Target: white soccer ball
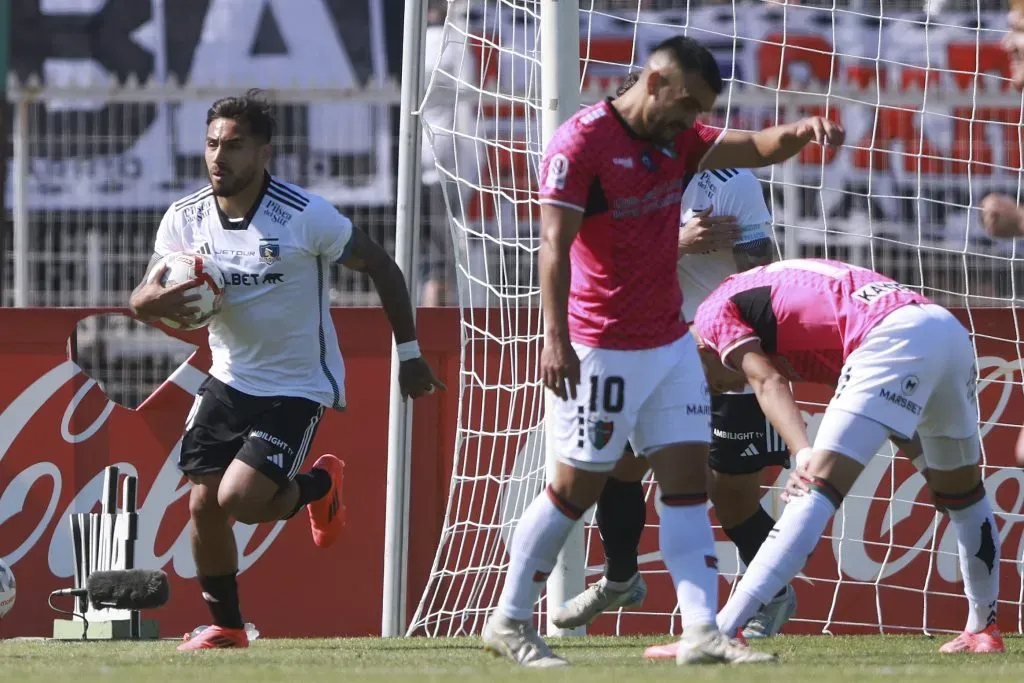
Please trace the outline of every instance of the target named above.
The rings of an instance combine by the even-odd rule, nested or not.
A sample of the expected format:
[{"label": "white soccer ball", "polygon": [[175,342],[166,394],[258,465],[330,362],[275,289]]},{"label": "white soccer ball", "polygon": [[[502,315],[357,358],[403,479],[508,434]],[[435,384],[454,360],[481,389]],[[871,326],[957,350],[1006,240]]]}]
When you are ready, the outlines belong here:
[{"label": "white soccer ball", "polygon": [[16,584],[13,572],[3,559],[0,559],[0,620],[10,611],[15,603],[16,593]]},{"label": "white soccer ball", "polygon": [[189,304],[199,310],[192,322],[184,324],[165,318],[160,319],[162,323],[173,329],[192,330],[204,327],[220,308],[225,282],[222,272],[210,259],[201,255],[181,252],[175,252],[165,256],[153,270],[151,281],[156,279],[156,273],[160,271],[160,266],[167,265],[168,268],[161,279],[161,283],[165,288],[180,283],[199,279],[201,283],[196,288],[188,290],[188,294],[200,294],[200,299]]}]

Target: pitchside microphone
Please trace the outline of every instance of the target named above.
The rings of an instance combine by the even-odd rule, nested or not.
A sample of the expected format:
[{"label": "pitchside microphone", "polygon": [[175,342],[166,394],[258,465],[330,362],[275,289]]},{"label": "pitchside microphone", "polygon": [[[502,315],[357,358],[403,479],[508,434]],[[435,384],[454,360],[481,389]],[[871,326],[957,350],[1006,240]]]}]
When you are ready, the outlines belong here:
[{"label": "pitchside microphone", "polygon": [[162,606],[169,600],[169,584],[166,572],[136,569],[123,570],[97,571],[89,574],[85,588],[62,589],[52,592],[50,596],[87,596],[94,609],[110,608],[130,610],[154,609]]}]

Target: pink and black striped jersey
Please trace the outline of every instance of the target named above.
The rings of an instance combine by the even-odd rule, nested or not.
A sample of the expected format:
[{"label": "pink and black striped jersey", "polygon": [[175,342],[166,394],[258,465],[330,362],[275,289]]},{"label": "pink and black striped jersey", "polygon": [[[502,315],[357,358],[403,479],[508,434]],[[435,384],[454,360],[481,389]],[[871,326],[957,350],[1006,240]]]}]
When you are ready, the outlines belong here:
[{"label": "pink and black striped jersey", "polygon": [[731,351],[750,339],[758,338],[762,348],[789,379],[830,384],[837,382],[843,365],[868,332],[892,311],[909,304],[931,303],[928,299],[905,286],[871,270],[826,259],[797,259],[777,262],[730,276],[698,307],[693,325],[707,347],[715,350],[724,362]]}]

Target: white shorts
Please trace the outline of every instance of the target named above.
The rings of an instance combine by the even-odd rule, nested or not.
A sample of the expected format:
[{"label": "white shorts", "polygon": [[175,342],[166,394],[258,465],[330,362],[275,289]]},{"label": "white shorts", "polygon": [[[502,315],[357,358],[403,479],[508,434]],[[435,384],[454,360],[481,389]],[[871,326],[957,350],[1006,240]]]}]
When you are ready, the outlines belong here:
[{"label": "white shorts", "polygon": [[628,351],[600,349],[573,344],[580,361],[581,373],[576,399],[562,400],[546,390],[546,429],[557,458],[579,469],[610,472],[620,458],[628,441],[639,456],[663,446],[688,442],[711,443],[711,411],[708,387],[694,339],[689,333],[675,342],[658,348]]},{"label": "white shorts", "polygon": [[894,436],[908,438],[916,432],[922,437],[968,439],[977,433],[977,414],[976,395],[977,369],[974,350],[967,331],[952,314],[937,304],[904,306],[891,313],[866,335],[860,346],[848,357],[829,407],[869,418],[884,425]]}]

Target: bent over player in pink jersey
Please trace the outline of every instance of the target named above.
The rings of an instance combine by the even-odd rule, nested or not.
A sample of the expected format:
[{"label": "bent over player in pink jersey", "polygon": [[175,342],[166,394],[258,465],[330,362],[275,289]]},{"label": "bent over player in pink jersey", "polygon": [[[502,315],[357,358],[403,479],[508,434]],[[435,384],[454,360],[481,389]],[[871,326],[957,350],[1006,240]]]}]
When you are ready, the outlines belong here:
[{"label": "bent over player in pink jersey", "polygon": [[[870,270],[828,260],[809,259],[778,262],[730,277],[698,308],[694,322],[711,388],[723,391],[750,382],[766,415],[796,455],[798,470],[787,487],[788,503],[768,540],[763,545],[717,619],[723,633],[736,629],[801,570],[832,516],[872,456],[889,437],[898,443],[919,437],[933,499],[946,510],[956,534],[969,611],[965,632],[942,647],[941,652],[1003,652],[1003,641],[995,621],[999,581],[1000,538],[981,476],[976,400],[977,367],[969,333],[950,312],[909,289]],[[812,445],[789,385],[790,380],[823,383],[837,387]]]},{"label": "bent over player in pink jersey", "polygon": [[620,96],[583,109],[560,127],[550,142],[540,168],[541,228],[540,279],[546,326],[540,373],[547,390],[545,427],[558,462],[548,487],[525,511],[509,546],[510,562],[499,604],[483,628],[484,647],[521,665],[543,667],[566,664],[551,652],[532,626],[533,606],[566,538],[585,510],[594,504],[629,440],[637,454],[646,455],[659,484],[662,504],[660,547],[677,592],[684,633],[677,663],[776,661],[774,656],[756,652],[722,635],[715,624],[718,578],[714,540],[706,508],[706,471],[711,433],[709,395],[695,343],[681,315],[682,295],[676,273],[677,241],[684,176],[701,168],[752,167],[778,163],[796,154],[811,140],[841,144],[843,129],[819,117],[754,133],[718,131],[695,122],[698,115],[712,108],[723,84],[713,56],[695,41],[678,36],[656,46],[638,81]]}]

